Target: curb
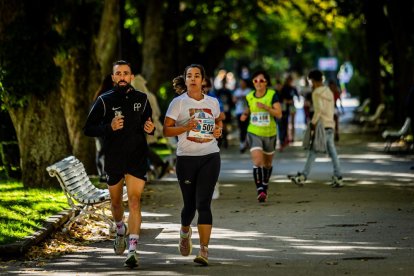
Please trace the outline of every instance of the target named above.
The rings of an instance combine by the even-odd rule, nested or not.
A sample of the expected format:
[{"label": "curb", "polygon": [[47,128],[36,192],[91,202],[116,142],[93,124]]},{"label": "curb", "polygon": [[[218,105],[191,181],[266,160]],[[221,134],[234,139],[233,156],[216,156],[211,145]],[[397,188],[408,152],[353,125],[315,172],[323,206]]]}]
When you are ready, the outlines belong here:
[{"label": "curb", "polygon": [[41,228],[32,235],[26,237],[22,240],[18,242],[13,243],[4,245],[0,245],[0,258],[5,259],[9,259],[15,257],[21,257],[33,246],[44,240],[46,238],[57,229],[61,228],[63,224],[67,222],[74,212],[70,209],[62,211],[55,215],[50,216],[45,222]]}]

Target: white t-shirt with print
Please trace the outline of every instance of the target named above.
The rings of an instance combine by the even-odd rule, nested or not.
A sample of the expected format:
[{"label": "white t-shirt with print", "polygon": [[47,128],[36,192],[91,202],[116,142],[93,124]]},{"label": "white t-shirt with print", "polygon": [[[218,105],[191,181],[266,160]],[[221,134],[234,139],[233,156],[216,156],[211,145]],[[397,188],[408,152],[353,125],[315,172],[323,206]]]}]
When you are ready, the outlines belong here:
[{"label": "white t-shirt with print", "polygon": [[191,118],[197,119],[198,123],[197,127],[190,131],[188,131],[178,135],[177,152],[177,156],[201,156],[220,151],[217,144],[217,140],[212,135],[214,127],[215,118],[218,118],[220,114],[220,110],[218,100],[215,98],[207,95],[203,95],[203,99],[199,101],[189,97],[187,93],[183,93],[183,94],[173,99],[166,113],[166,116],[176,121],[175,126],[181,126],[186,125]]}]

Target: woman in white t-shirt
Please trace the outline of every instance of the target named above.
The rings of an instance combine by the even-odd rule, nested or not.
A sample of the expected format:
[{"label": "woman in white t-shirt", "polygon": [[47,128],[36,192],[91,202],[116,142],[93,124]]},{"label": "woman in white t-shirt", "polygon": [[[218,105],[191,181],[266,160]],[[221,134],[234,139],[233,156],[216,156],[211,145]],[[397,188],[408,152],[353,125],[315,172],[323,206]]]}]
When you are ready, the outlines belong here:
[{"label": "woman in white t-shirt", "polygon": [[191,254],[192,247],[191,236],[192,231],[190,226],[197,210],[198,220],[197,225],[200,238],[200,250],[194,262],[204,265],[208,265],[208,246],[212,229],[212,220],[211,203],[215,185],[218,179],[220,168],[220,154],[216,139],[222,135],[222,123],[219,117],[220,113],[219,103],[216,98],[203,94],[202,85],[205,75],[204,67],[195,63],[186,67],[184,75],[173,79],[174,87],[181,95],[173,99],[168,108],[165,119],[163,132],[166,137],[178,136],[176,172],[183,198],[184,205],[181,214],[181,224],[179,248],[181,255],[186,256]]}]

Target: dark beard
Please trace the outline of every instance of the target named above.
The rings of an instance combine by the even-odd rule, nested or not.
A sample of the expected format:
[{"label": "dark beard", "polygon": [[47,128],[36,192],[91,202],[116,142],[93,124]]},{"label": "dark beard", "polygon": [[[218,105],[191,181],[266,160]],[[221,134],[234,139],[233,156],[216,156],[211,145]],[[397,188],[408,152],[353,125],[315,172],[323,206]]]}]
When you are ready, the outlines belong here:
[{"label": "dark beard", "polygon": [[120,93],[122,94],[126,94],[130,88],[131,88],[133,87],[129,84],[125,85],[126,86],[121,86],[118,84],[116,85],[115,85],[114,89],[115,91]]}]

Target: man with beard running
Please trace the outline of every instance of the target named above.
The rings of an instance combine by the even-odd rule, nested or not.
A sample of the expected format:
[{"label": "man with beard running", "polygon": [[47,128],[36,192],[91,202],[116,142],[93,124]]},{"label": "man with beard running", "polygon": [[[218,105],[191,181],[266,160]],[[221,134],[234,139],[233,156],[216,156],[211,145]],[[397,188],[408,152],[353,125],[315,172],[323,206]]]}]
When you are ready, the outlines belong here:
[{"label": "man with beard running", "polygon": [[136,251],[141,225],[141,210],[140,201],[146,180],[148,150],[145,133],[153,135],[155,128],[151,119],[152,110],[145,93],[136,90],[130,85],[134,77],[131,71],[131,67],[128,62],[121,60],[113,64],[112,78],[115,87],[97,98],[88,116],[84,129],[85,135],[95,137],[104,137],[103,149],[105,157],[105,170],[107,174],[107,183],[111,199],[111,211],[117,227],[117,233],[114,243],[115,254],[122,255],[127,247],[127,227],[123,221],[124,215],[124,210],[122,202],[124,180],[127,188],[129,212],[128,222],[129,232],[129,246],[128,255],[124,265],[130,267],[138,267],[138,257]]}]

